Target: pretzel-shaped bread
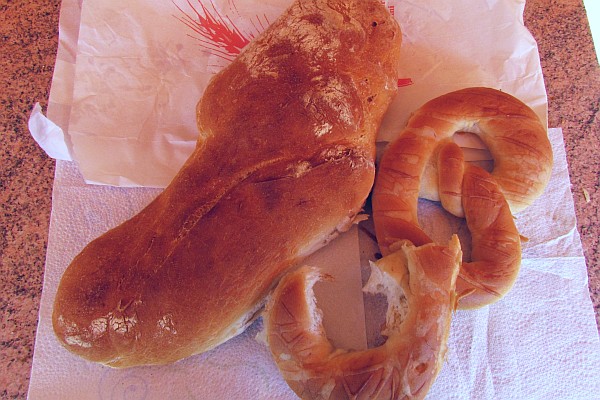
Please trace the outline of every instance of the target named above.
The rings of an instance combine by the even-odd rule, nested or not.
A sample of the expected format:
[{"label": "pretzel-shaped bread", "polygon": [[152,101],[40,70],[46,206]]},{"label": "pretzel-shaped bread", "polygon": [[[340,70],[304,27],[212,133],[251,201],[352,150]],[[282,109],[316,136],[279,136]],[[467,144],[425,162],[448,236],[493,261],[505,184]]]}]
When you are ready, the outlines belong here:
[{"label": "pretzel-shaped bread", "polygon": [[[408,240],[418,247],[432,241],[419,225],[417,214],[418,197],[441,201],[444,209],[457,216],[464,216],[472,236],[472,261],[463,263],[457,284],[457,291],[463,294],[470,293],[459,301],[459,308],[476,308],[495,302],[510,290],[516,280],[521,260],[520,236],[511,214],[532,203],[543,191],[549,179],[552,166],[552,151],[545,129],[537,116],[528,106],[508,94],[489,88],[468,88],[444,95],[425,104],[412,116],[403,132],[388,148],[382,158],[373,192],[372,204],[376,234],[382,254],[389,254],[391,245],[400,240]],[[494,168],[491,174],[481,168],[465,163],[461,149],[452,140],[453,133],[467,131],[477,134],[488,147],[494,159]]]},{"label": "pretzel-shaped bread", "polygon": [[[438,143],[451,140],[454,134],[460,132],[470,132],[478,136],[489,150],[494,160],[492,175],[497,182],[513,213],[517,213],[533,203],[543,192],[550,178],[553,162],[552,148],[548,138],[546,128],[537,115],[530,107],[518,99],[502,91],[485,87],[472,87],[448,93],[431,100],[419,108],[411,117],[405,129],[432,133]],[[444,173],[436,157],[428,157],[425,171],[421,178],[420,197],[434,201],[444,200],[445,196],[457,196],[453,193],[447,193],[440,189],[440,173]],[[448,179],[460,180],[460,174],[447,174],[442,183]],[[435,150],[432,155],[438,154]]]},{"label": "pretzel-shaped bread", "polygon": [[[315,283],[324,277],[315,268],[303,267],[285,276],[277,287],[267,305],[265,316],[265,329],[270,350],[284,378],[297,395],[303,399],[398,399],[402,398],[423,399],[440,371],[444,359],[452,314],[456,306],[457,296],[454,289],[460,264],[461,252],[458,239],[455,235],[448,246],[429,244],[418,248],[407,242],[397,244],[398,250],[372,264],[371,275],[364,291],[385,294],[388,300],[385,331],[381,332],[389,338],[379,347],[357,351],[348,351],[334,348],[326,337],[312,289]],[[402,301],[407,303],[407,310],[403,313]]]}]

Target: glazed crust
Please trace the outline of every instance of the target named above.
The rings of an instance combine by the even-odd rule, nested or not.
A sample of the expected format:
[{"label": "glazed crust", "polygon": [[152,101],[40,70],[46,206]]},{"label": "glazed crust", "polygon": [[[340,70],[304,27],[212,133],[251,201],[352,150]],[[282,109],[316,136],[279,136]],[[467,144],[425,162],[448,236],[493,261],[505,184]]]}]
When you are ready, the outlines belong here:
[{"label": "glazed crust", "polygon": [[60,282],[54,303],[53,324],[57,338],[67,349],[87,359],[116,367],[169,363],[212,348],[241,332],[252,320],[282,273],[349,227],[370,192],[374,178],[375,137],[380,121],[396,91],[397,67],[401,37],[397,24],[378,0],[304,0],[295,2],[267,31],[248,46],[236,60],[212,79],[196,109],[200,136],[194,152],[165,191],[137,215],[91,242],[70,264]]}]

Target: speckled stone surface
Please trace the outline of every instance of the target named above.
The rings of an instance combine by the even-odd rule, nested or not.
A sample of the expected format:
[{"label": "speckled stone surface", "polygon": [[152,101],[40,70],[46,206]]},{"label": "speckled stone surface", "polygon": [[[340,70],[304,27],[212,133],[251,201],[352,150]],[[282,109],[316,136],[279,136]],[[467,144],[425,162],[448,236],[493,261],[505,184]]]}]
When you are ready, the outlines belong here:
[{"label": "speckled stone surface", "polygon": [[59,0],[52,0],[41,2],[24,0],[10,1],[2,0],[0,4],[0,159],[0,376],[0,399],[25,398],[28,387],[43,276],[46,246],[50,217],[54,164],[34,142],[27,129],[27,119],[33,104],[37,101],[45,105],[49,92],[57,45]]},{"label": "speckled stone surface", "polygon": [[[42,283],[51,201],[54,164],[33,141],[27,129],[27,119],[33,104],[38,101],[46,108],[58,40],[58,22],[60,1],[0,0],[0,118],[1,122],[0,183],[0,363],[0,399],[25,398],[28,387]],[[525,22],[538,42],[549,99],[549,126],[563,128],[578,222],[589,272],[590,293],[594,303],[597,320],[600,324],[600,251],[598,240],[600,233],[600,122],[598,112],[600,100],[600,69],[595,53],[583,4],[580,0],[527,0]]]},{"label": "speckled stone surface", "polygon": [[562,127],[563,131],[577,219],[588,270],[590,292],[594,305],[597,323],[600,327],[600,117],[600,67],[597,59],[585,10],[581,0],[561,0],[555,1],[528,0],[525,15],[525,23],[537,41],[548,95],[550,127]]}]

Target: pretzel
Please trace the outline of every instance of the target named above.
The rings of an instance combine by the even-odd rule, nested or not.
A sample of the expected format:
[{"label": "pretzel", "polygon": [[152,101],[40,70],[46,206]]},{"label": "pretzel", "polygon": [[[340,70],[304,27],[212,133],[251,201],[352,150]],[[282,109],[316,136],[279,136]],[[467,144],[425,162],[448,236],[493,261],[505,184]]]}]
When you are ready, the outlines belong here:
[{"label": "pretzel", "polygon": [[[459,302],[459,308],[475,308],[494,303],[509,291],[517,277],[521,259],[520,236],[511,214],[532,203],[543,191],[549,179],[552,166],[552,152],[545,128],[537,116],[528,106],[508,94],[489,88],[469,88],[447,94],[430,101],[416,111],[399,137],[391,143],[381,160],[372,198],[374,224],[377,238],[382,254],[389,254],[391,245],[400,240],[408,240],[417,246],[433,242],[418,224],[417,207],[419,197],[440,201],[444,209],[457,216],[464,216],[472,237],[472,261],[463,263],[457,284],[457,291],[465,295]],[[464,162],[462,151],[451,139],[455,132],[472,132],[481,138],[494,158],[494,167],[491,173]]]},{"label": "pretzel", "polygon": [[[455,235],[448,246],[429,244],[418,248],[407,242],[396,244],[396,251],[372,264],[371,275],[364,290],[371,293],[381,293],[387,296],[386,328],[381,332],[388,337],[383,345],[368,350],[352,351],[337,349],[326,338],[312,288],[317,281],[328,278],[314,268],[303,267],[285,276],[275,290],[266,307],[265,322],[266,336],[271,353],[288,384],[301,399],[423,399],[440,371],[444,359],[452,314],[456,307],[457,295],[454,289],[461,258],[460,243]],[[407,302],[404,313],[403,302]]]}]

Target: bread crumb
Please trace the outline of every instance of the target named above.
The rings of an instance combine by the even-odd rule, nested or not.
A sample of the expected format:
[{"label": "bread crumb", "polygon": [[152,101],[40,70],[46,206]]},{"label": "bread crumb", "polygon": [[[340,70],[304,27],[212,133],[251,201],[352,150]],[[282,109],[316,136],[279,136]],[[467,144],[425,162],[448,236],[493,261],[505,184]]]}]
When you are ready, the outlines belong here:
[{"label": "bread crumb", "polygon": [[590,195],[587,189],[583,188],[582,190],[583,192],[584,198],[587,204],[588,203],[591,201]]}]

